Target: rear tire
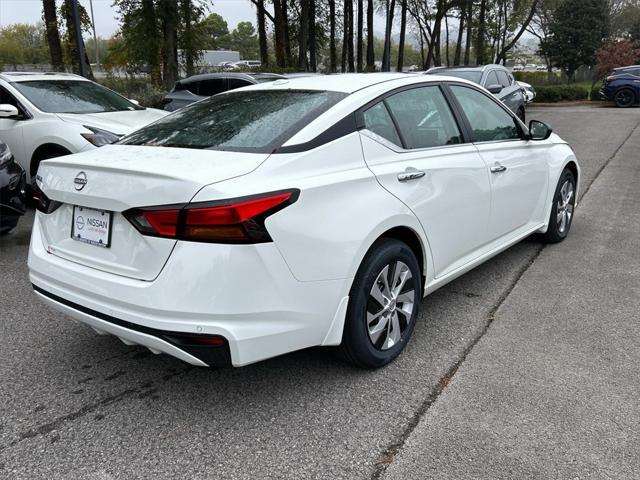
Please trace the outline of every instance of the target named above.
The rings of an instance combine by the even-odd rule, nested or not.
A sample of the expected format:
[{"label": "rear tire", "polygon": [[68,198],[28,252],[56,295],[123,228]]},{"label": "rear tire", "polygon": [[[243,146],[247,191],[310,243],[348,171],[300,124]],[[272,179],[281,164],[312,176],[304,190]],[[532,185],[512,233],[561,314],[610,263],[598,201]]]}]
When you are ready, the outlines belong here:
[{"label": "rear tire", "polygon": [[558,243],[564,240],[568,235],[572,223],[575,204],[575,178],[573,174],[570,170],[566,169],[562,172],[555,191],[547,232],[541,236],[546,243]]},{"label": "rear tire", "polygon": [[343,357],[354,365],[363,368],[379,368],[393,361],[404,349],[413,332],[422,294],[422,277],[417,259],[411,248],[399,240],[384,238],[376,242],[365,257],[357,273],[351,289],[342,342],[340,349]]},{"label": "rear tire", "polygon": [[628,88],[622,88],[615,92],[614,101],[617,107],[622,108],[628,108],[632,106],[637,103],[636,96],[632,89]]}]

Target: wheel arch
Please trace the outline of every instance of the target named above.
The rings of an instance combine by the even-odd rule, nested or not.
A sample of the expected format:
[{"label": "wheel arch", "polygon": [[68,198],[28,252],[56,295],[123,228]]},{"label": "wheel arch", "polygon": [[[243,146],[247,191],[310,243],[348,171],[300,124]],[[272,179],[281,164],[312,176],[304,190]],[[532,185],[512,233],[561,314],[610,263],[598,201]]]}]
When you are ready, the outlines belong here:
[{"label": "wheel arch", "polygon": [[58,143],[52,142],[48,142],[40,145],[36,148],[31,156],[30,163],[30,176],[33,177],[36,175],[38,166],[41,161],[48,158],[53,158],[51,154],[61,154],[55,156],[61,156],[73,153],[68,148]]}]

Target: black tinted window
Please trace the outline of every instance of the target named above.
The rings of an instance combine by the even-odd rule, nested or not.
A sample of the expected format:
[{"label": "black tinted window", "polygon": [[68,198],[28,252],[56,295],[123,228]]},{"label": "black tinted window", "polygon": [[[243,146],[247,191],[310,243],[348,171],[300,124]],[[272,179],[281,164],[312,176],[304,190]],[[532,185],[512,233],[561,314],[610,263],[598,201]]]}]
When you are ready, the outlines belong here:
[{"label": "black tinted window", "polygon": [[482,142],[515,139],[520,139],[520,133],[512,116],[510,115],[491,98],[484,94],[471,88],[453,85],[451,87],[455,95],[470,123],[473,131],[475,142]]},{"label": "black tinted window", "polygon": [[319,91],[283,90],[233,92],[216,96],[190,105],[172,114],[125,137],[120,143],[126,145],[140,145],[269,153],[278,147],[312,120],[345,97],[345,93]]},{"label": "black tinted window", "polygon": [[391,117],[386,107],[382,101],[364,112],[364,124],[367,129],[385,139],[399,146],[403,146],[399,137]]},{"label": "black tinted window", "polygon": [[199,82],[198,91],[196,94],[202,96],[212,96],[223,92],[227,90],[227,78],[216,78],[214,79],[203,80]]},{"label": "black tinted window", "polygon": [[393,95],[385,99],[398,125],[399,130],[406,148],[411,149],[426,148],[461,143],[460,132],[443,94],[438,86],[431,86],[410,89]]},{"label": "black tinted window", "polygon": [[228,81],[228,89],[230,90],[238,88],[247,86],[253,84],[250,82],[242,79],[234,78],[229,78]]}]

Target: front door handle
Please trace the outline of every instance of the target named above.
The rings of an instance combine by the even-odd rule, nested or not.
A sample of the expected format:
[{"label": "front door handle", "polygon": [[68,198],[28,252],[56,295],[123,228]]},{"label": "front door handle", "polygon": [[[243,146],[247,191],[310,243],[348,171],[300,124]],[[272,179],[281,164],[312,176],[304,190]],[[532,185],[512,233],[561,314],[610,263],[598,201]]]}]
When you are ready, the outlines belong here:
[{"label": "front door handle", "polygon": [[402,182],[406,182],[412,180],[418,179],[424,177],[426,174],[426,172],[412,169],[406,169],[408,170],[404,172],[397,175],[398,181]]},{"label": "front door handle", "polygon": [[498,163],[497,163],[489,169],[493,173],[498,173],[503,172],[507,170],[507,167]]}]

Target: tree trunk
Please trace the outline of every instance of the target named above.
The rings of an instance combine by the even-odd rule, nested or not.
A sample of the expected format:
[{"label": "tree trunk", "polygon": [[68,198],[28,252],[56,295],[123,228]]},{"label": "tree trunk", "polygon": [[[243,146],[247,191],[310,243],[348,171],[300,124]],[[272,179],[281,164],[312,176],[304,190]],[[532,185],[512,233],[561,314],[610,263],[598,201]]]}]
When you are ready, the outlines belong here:
[{"label": "tree trunk", "polygon": [[449,37],[448,15],[446,13],[444,17],[445,25],[445,41],[446,43],[445,48],[446,54],[445,52],[446,60],[446,65],[450,67],[450,58]]},{"label": "tree trunk", "polygon": [[185,72],[187,77],[194,76],[195,50],[191,17],[191,13],[192,7],[191,0],[182,0],[182,12],[181,12],[184,25],[184,41],[182,42],[183,48],[183,59],[185,63]]},{"label": "tree trunk", "polygon": [[336,30],[335,7],[335,0],[329,0],[329,6],[330,38],[330,72],[333,73],[337,71],[337,62],[336,39]]},{"label": "tree trunk", "polygon": [[400,31],[398,55],[397,65],[396,69],[399,73],[403,71],[404,63],[404,54],[406,31],[407,3],[407,0],[402,0],[401,9],[401,20]]},{"label": "tree trunk", "polygon": [[316,7],[315,0],[309,0],[309,33],[308,37],[309,53],[309,64],[311,71],[316,72],[317,70],[317,56],[316,33]]},{"label": "tree trunk", "polygon": [[484,65],[485,61],[485,34],[486,4],[487,0],[481,0],[480,6],[478,33],[476,48],[477,49],[476,56],[476,63],[479,65]]},{"label": "tree trunk", "polygon": [[357,5],[357,38],[356,45],[357,43],[356,54],[356,61],[357,65],[356,69],[359,73],[363,71],[363,18],[364,11],[363,6],[363,0],[358,0]]},{"label": "tree trunk", "polygon": [[383,58],[382,63],[382,71],[386,72],[390,72],[391,40],[391,36],[393,23],[393,19],[395,7],[395,0],[387,0],[387,10],[385,35],[384,46]]},{"label": "tree trunk", "polygon": [[506,60],[506,55],[516,44],[529,25],[532,19],[535,14],[537,8],[538,0],[534,0],[533,2],[528,16],[523,23],[523,24],[518,32],[511,41],[507,44],[502,46],[502,48],[497,56],[497,60],[498,64],[501,60]]},{"label": "tree trunk", "polygon": [[162,0],[159,5],[163,36],[163,46],[162,50],[163,64],[163,83],[166,89],[171,89],[177,80],[178,76],[177,45],[177,24],[176,19],[178,18],[177,3],[173,0]]},{"label": "tree trunk", "polygon": [[350,0],[349,3],[349,21],[348,52],[347,50],[348,58],[348,69],[350,73],[355,73],[355,62],[354,39],[354,28],[353,24],[354,20],[353,2]]},{"label": "tree trunk", "polygon": [[50,54],[52,69],[56,71],[64,71],[64,64],[60,37],[59,33],[55,0],[43,0],[43,13],[46,29],[47,40]]},{"label": "tree trunk", "polygon": [[288,5],[287,0],[281,0],[282,8],[283,27],[284,43],[284,49],[286,57],[286,64],[292,64],[291,41],[290,28],[289,24],[288,9]]},{"label": "tree trunk", "polygon": [[84,53],[83,57],[84,63],[85,77],[94,80],[94,78],[88,57],[86,54],[86,50],[84,47],[84,41],[81,40],[82,44],[80,47],[78,44],[72,6],[71,0],[65,0],[67,3],[65,11],[66,12],[65,21],[67,33],[71,47],[71,56],[73,64],[74,73],[80,74],[80,67],[79,52],[81,47]]},{"label": "tree trunk", "polygon": [[261,63],[262,67],[269,67],[268,47],[266,29],[265,8],[264,0],[257,0],[257,18],[258,30],[259,44]]},{"label": "tree trunk", "polygon": [[301,2],[301,8],[300,27],[298,41],[299,46],[298,59],[298,68],[304,71],[308,70],[307,52],[309,37],[308,39],[309,25],[309,1],[307,0]]},{"label": "tree trunk", "polygon": [[367,7],[367,71],[375,71],[375,64],[374,41],[374,9],[373,0],[368,0]]},{"label": "tree trunk", "polygon": [[460,65],[461,58],[462,54],[462,45],[465,26],[466,14],[464,6],[460,11],[460,18],[458,30],[458,34],[456,44],[453,63],[455,66]]},{"label": "tree trunk", "polygon": [[466,42],[465,49],[464,60],[463,65],[470,65],[470,55],[472,39],[473,27],[473,0],[468,0],[467,11],[467,16],[466,14],[467,22]]},{"label": "tree trunk", "polygon": [[285,32],[282,5],[282,0],[273,0],[274,10],[274,23],[275,43],[276,65],[281,68],[286,68],[286,61]]}]

